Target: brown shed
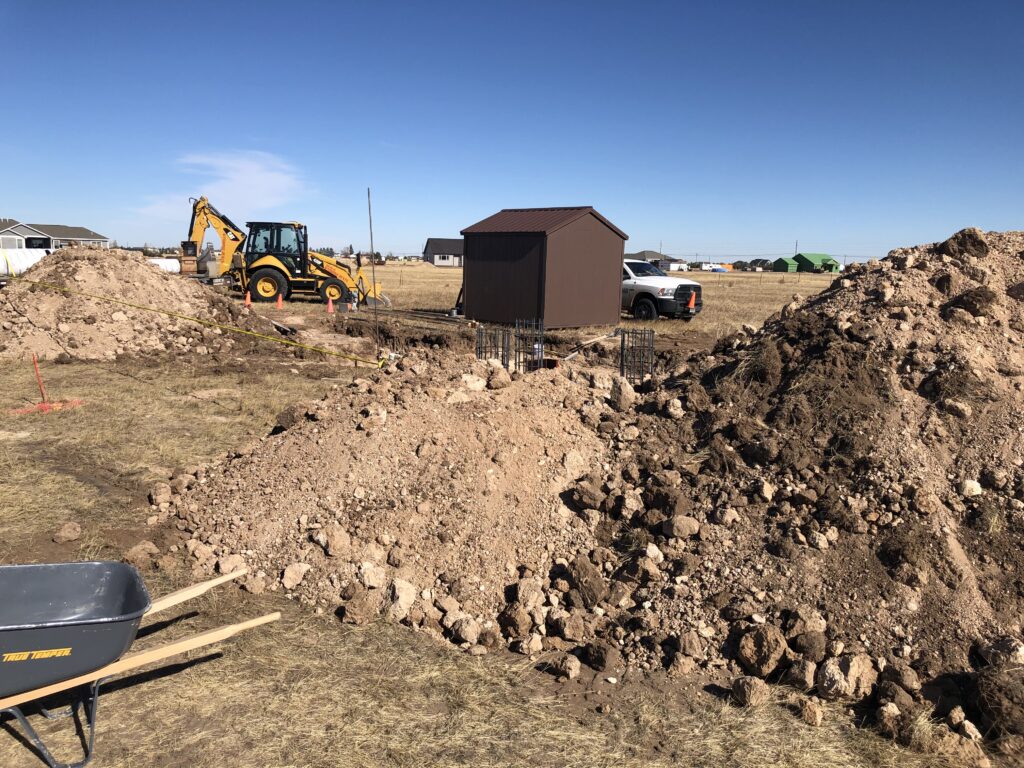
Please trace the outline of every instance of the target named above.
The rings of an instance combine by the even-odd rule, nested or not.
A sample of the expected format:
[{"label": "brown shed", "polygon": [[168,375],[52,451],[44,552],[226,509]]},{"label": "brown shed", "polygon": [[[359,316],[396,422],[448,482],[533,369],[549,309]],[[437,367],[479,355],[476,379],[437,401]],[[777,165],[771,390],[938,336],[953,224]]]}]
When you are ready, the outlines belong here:
[{"label": "brown shed", "polygon": [[561,208],[505,209],[463,230],[464,241],[464,309],[466,317],[483,322],[511,324],[518,320],[542,320],[545,328],[563,328],[617,323],[620,316],[622,262],[626,235],[590,206]]}]

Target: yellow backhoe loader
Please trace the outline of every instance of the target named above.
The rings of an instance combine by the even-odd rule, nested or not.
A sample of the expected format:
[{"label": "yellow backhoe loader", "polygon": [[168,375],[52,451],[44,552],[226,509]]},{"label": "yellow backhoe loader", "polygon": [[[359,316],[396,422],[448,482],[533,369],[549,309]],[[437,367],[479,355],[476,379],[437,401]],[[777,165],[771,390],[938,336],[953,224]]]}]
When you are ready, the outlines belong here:
[{"label": "yellow backhoe loader", "polygon": [[280,294],[285,300],[295,296],[318,296],[324,301],[390,305],[390,301],[383,295],[380,284],[369,281],[363,273],[358,257],[355,271],[334,258],[308,250],[307,227],[299,222],[247,222],[248,233],[244,232],[212,205],[205,196],[192,200],[192,215],[188,239],[181,243],[184,257],[193,259],[197,257],[208,227],[214,227],[221,240],[221,256],[211,277],[230,276],[243,293],[248,293],[253,301],[274,302]]}]

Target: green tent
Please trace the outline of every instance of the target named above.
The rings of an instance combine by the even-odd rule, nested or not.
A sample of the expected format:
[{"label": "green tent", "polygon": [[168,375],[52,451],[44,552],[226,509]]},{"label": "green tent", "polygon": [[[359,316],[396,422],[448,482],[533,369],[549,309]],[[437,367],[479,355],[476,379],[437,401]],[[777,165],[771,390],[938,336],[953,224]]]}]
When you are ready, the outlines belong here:
[{"label": "green tent", "polygon": [[841,271],[839,262],[832,257],[826,254],[814,253],[798,253],[793,258],[797,265],[797,270],[803,272],[829,273]]},{"label": "green tent", "polygon": [[773,264],[773,272],[794,272],[798,271],[798,264],[793,258],[783,257],[775,260]]}]

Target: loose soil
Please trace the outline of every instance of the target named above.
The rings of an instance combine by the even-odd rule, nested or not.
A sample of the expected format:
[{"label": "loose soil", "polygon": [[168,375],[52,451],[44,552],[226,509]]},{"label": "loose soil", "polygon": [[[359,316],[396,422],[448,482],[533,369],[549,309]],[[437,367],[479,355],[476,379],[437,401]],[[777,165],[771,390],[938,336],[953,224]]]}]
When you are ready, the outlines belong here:
[{"label": "loose soil", "polygon": [[239,327],[272,336],[278,335],[269,321],[263,319],[206,285],[161,271],[138,252],[115,249],[95,249],[76,247],[51,252],[0,293],[0,358],[26,358],[35,353],[40,359],[113,360],[121,356],[238,353],[257,350],[262,342],[243,335],[226,334],[219,328],[205,326],[184,318]]},{"label": "loose soil", "polygon": [[[280,431],[227,463],[177,479],[177,489],[157,492],[157,509],[188,533],[197,571],[249,562],[258,572],[247,587],[282,591],[361,623],[380,612],[470,649],[508,646],[526,653],[566,653],[553,667],[571,678],[576,657],[601,671],[640,670],[680,676],[749,673],[778,680],[804,661],[819,695],[867,700],[885,667],[911,671],[934,686],[923,690],[900,677],[901,737],[912,741],[911,717],[927,699],[941,717],[968,698],[944,676],[973,669],[975,651],[1003,635],[1019,638],[1024,496],[1023,420],[1024,234],[965,231],[942,243],[894,251],[885,261],[851,269],[812,300],[794,300],[759,330],[724,338],[713,351],[674,361],[638,397],[606,371],[566,366],[486,389],[496,371],[469,360],[420,352],[281,423]],[[985,762],[969,737],[949,733],[934,745],[972,763]]]}]

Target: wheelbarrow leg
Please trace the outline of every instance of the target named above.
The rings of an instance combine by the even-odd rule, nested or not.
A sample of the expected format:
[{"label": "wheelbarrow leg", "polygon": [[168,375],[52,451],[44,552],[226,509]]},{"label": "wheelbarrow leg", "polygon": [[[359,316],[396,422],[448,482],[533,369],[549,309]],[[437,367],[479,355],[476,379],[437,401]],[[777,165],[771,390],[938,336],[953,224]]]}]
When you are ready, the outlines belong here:
[{"label": "wheelbarrow leg", "polygon": [[[88,727],[87,744],[84,759],[75,763],[61,763],[56,761],[34,728],[17,706],[0,711],[0,714],[10,714],[16,719],[25,733],[49,768],[83,768],[90,762],[93,755],[95,736],[96,713],[98,708],[99,688],[102,681],[98,680],[87,686],[85,693],[74,701],[69,714],[76,715],[80,706],[86,716]],[[55,715],[44,709],[42,711],[45,717],[52,719],[61,715]]]}]

